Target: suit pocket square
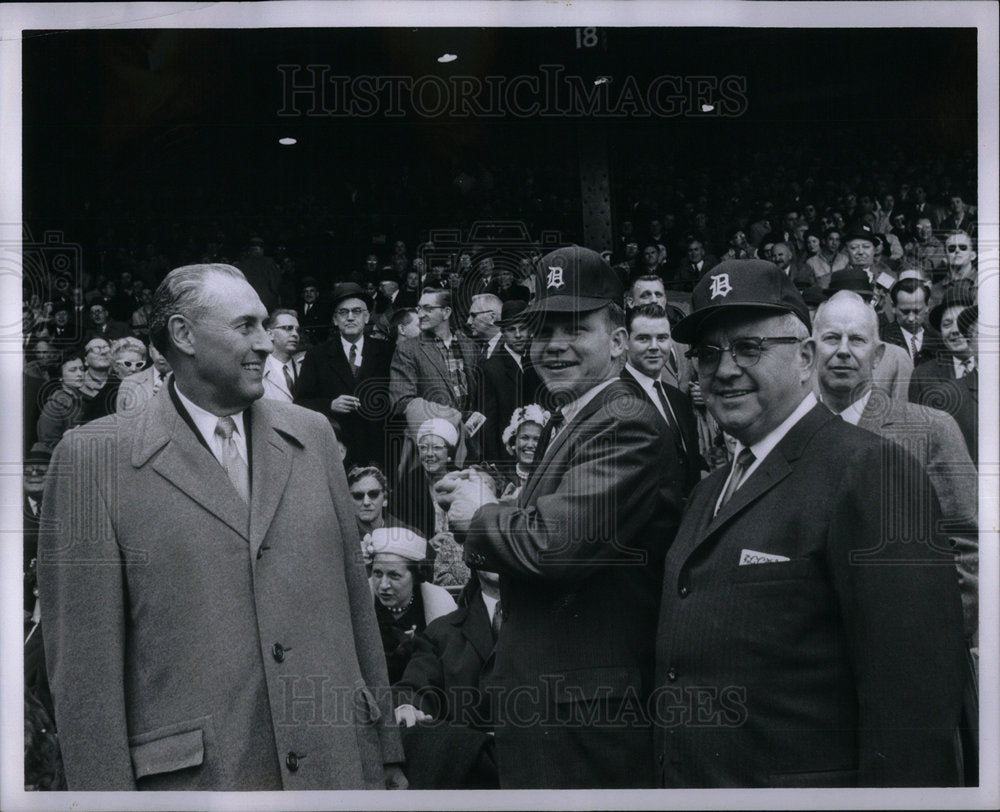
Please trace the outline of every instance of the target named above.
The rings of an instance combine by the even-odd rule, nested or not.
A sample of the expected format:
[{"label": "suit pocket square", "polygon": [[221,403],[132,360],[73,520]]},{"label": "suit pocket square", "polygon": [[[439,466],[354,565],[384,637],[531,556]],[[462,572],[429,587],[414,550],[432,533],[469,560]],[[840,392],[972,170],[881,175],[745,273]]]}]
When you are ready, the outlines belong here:
[{"label": "suit pocket square", "polygon": [[779,555],[766,553],[748,549],[742,549],[739,561],[739,566],[786,562],[790,560],[788,557]]}]

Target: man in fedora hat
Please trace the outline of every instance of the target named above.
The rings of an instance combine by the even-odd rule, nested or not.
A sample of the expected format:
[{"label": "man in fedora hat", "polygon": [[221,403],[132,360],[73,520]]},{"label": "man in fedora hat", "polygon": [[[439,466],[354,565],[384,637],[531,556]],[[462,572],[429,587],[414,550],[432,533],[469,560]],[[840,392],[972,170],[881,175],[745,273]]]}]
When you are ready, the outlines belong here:
[{"label": "man in fedora hat", "polygon": [[524,311],[529,307],[527,301],[512,299],[503,303],[498,323],[502,336],[502,343],[494,355],[480,367],[477,388],[479,395],[479,410],[486,418],[483,440],[483,458],[495,464],[510,462],[502,441],[502,433],[516,409],[531,403],[541,403],[546,396],[543,384],[526,354],[531,337]]},{"label": "man in fedora hat", "polygon": [[496,742],[501,788],[599,788],[652,786],[653,780],[652,728],[647,712],[652,682],[652,652],[663,560],[680,515],[682,475],[667,427],[653,405],[619,378],[627,347],[620,279],[597,252],[573,245],[553,251],[540,259],[539,296],[525,312],[534,335],[529,355],[558,408],[545,428],[535,456],[536,467],[513,504],[502,504],[473,472],[450,474],[437,484],[437,495],[459,537],[463,537],[468,565],[500,574],[501,626],[490,685],[498,700]]},{"label": "man in fedora hat", "polygon": [[676,539],[667,552],[656,657],[658,772],[664,787],[953,786],[959,782],[955,747],[965,674],[961,607],[950,549],[937,534],[938,508],[925,473],[902,451],[870,433],[846,423],[816,401],[811,385],[816,354],[807,307],[789,279],[768,262],[748,260],[723,262],[698,283],[692,295],[692,312],[674,331],[689,344],[708,408],[736,444],[733,464],[705,478],[692,492]]},{"label": "man in fedora hat", "polygon": [[307,349],[296,385],[295,403],[311,408],[336,421],[340,428],[340,436],[347,449],[346,465],[374,463],[385,471],[385,406],[391,354],[388,343],[366,336],[364,331],[369,319],[372,301],[358,284],[347,282],[335,286],[331,302],[336,333],[320,345]]}]

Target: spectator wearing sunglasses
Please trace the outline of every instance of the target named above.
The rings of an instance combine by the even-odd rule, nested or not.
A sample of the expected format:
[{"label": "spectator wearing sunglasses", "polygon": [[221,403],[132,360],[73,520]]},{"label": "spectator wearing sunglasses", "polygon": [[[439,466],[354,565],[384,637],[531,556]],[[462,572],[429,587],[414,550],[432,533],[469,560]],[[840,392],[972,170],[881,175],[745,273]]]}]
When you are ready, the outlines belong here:
[{"label": "spectator wearing sunglasses", "polygon": [[145,346],[137,339],[130,340],[124,339],[115,343],[112,349],[113,371],[122,381],[131,376],[139,373],[147,366],[147,360]]},{"label": "spectator wearing sunglasses", "polygon": [[975,300],[977,293],[977,254],[973,240],[967,232],[960,230],[954,230],[945,237],[944,246],[947,274],[945,278],[932,286],[929,307],[933,308],[943,302],[948,294],[960,290]]}]

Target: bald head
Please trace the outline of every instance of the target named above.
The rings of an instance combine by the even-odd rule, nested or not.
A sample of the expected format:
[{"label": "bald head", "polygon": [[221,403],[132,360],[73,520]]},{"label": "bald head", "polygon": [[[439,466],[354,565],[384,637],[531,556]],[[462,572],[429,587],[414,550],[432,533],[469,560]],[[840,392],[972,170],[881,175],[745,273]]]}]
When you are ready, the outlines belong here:
[{"label": "bald head", "polygon": [[884,346],[878,335],[878,320],[874,310],[857,293],[841,290],[820,306],[814,320],[813,336],[816,344],[817,358],[817,379],[824,402],[833,410],[839,413],[863,396],[871,389],[875,370],[884,353]]}]

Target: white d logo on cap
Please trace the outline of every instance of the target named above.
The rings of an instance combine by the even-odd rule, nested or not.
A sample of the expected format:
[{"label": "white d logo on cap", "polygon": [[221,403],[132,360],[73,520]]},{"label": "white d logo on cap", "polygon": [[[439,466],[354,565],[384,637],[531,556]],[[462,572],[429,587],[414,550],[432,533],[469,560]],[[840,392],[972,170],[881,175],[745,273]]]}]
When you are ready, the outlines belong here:
[{"label": "white d logo on cap", "polygon": [[712,281],[710,300],[720,296],[727,296],[733,289],[729,281],[729,277],[727,273],[713,275],[710,277]]},{"label": "white d logo on cap", "polygon": [[549,272],[547,276],[547,289],[554,288],[559,288],[564,286],[563,273],[563,268],[559,267],[549,266]]}]

